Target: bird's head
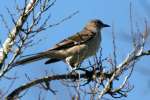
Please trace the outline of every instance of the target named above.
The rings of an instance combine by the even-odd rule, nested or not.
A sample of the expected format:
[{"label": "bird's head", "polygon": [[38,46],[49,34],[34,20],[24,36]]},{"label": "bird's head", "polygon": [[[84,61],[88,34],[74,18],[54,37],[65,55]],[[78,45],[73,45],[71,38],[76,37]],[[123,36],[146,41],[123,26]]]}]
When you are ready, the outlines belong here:
[{"label": "bird's head", "polygon": [[109,25],[105,24],[100,20],[98,19],[93,19],[95,20],[90,20],[92,21],[88,22],[85,28],[89,29],[90,30],[95,30],[100,31],[102,28],[107,27],[111,27]]}]

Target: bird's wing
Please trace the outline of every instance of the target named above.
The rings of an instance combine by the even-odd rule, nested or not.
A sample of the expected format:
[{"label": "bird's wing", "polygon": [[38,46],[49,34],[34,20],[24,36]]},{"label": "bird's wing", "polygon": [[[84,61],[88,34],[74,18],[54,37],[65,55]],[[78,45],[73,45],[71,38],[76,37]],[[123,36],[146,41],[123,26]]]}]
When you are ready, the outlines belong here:
[{"label": "bird's wing", "polygon": [[78,33],[70,37],[68,37],[68,38],[63,40],[57,44],[51,49],[49,50],[57,50],[69,48],[73,46],[81,44],[86,42],[93,38],[93,37],[96,35],[90,32],[83,32],[83,35],[81,31],[81,33]]}]

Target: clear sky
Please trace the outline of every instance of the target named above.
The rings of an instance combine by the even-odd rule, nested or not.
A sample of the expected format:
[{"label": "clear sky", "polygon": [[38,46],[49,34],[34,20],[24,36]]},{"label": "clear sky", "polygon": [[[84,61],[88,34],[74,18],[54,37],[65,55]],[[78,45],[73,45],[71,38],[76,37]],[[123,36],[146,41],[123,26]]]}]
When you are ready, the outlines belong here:
[{"label": "clear sky", "polygon": [[[141,32],[144,30],[144,20],[145,18],[149,20],[150,14],[147,10],[150,5],[150,0],[57,0],[56,4],[50,9],[51,18],[49,23],[55,23],[67,16],[78,10],[80,12],[72,18],[66,21],[58,26],[51,28],[43,32],[37,36],[37,39],[42,39],[42,41],[38,44],[33,47],[26,50],[25,54],[37,53],[41,51],[46,50],[51,47],[56,43],[65,38],[81,30],[88,21],[92,19],[101,19],[105,23],[110,25],[114,24],[114,30],[115,28],[117,46],[118,62],[119,64],[123,60],[128,53],[132,50],[132,46],[131,39],[129,34],[130,30],[130,23],[129,14],[130,8],[129,6],[131,1],[132,5],[133,11],[133,16],[134,22],[138,25]],[[134,89],[129,93],[127,98],[122,98],[122,100],[148,100],[150,97],[150,79],[149,77],[150,73],[150,69],[148,65],[150,65],[149,61],[150,57],[147,57],[138,62],[130,79],[130,84],[134,85]],[[44,70],[54,71],[56,73],[64,73],[67,66],[62,62],[44,66],[43,61],[39,61],[31,64],[26,65],[25,67],[18,68],[10,72],[8,75],[14,75],[15,72],[19,76],[19,82],[15,83],[14,87],[18,87],[21,84],[27,82],[27,79],[25,79],[25,73],[27,73],[32,79],[37,78],[44,75]],[[106,57],[110,56],[112,53],[112,28],[107,28],[102,31],[102,39],[103,56]],[[2,0],[0,4],[0,14],[4,15],[9,25],[10,29],[13,27],[10,17],[7,12],[6,8],[10,8],[11,11],[14,11],[14,0]],[[65,93],[64,93],[66,88],[62,87],[61,86],[62,92],[59,87],[61,85],[57,82],[53,82],[54,90],[57,85],[57,87],[59,96],[57,98],[50,93],[45,93],[45,96],[50,96],[56,100],[60,100]],[[27,95],[21,100],[33,100],[33,98],[38,96],[37,93],[37,89],[31,89]],[[0,20],[0,40],[3,42],[7,36],[7,31],[2,24]],[[6,82],[10,81],[0,81],[0,89],[6,88]],[[21,5],[24,0],[18,0]],[[30,93],[32,90],[32,94]]]}]

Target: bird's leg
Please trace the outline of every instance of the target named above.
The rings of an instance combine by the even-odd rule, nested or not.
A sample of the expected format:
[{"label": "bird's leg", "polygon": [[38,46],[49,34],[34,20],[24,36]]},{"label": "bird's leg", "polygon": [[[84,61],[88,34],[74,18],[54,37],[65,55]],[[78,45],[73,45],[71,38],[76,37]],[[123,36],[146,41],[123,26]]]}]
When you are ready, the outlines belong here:
[{"label": "bird's leg", "polygon": [[66,62],[68,65],[67,69],[69,72],[70,73],[75,71],[76,69],[77,68],[72,66],[74,65],[72,65],[68,62]]},{"label": "bird's leg", "polygon": [[82,64],[79,64],[75,67],[74,67],[72,71],[73,71],[78,74],[78,80],[80,80],[80,70],[77,69],[81,67],[79,66]]},{"label": "bird's leg", "polygon": [[77,78],[80,79],[80,72],[76,70],[80,65],[81,64],[77,64],[71,63],[70,58],[66,58],[65,61],[68,65],[69,66],[68,71],[69,69],[69,73],[74,74],[78,74],[79,77]]},{"label": "bird's leg", "polygon": [[80,71],[76,69],[78,69],[80,65],[79,66],[75,66],[68,64],[69,66],[69,73],[73,74],[77,74],[78,76],[78,81],[80,78]]}]

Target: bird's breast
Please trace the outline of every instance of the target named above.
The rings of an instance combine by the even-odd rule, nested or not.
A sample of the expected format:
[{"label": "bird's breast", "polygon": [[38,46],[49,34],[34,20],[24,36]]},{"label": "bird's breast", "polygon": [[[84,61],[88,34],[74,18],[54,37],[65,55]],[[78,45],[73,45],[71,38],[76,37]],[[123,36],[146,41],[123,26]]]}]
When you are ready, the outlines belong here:
[{"label": "bird's breast", "polygon": [[99,34],[98,33],[95,37],[88,42],[88,56],[90,56],[95,55],[98,50],[99,50],[101,39],[101,35]]}]

